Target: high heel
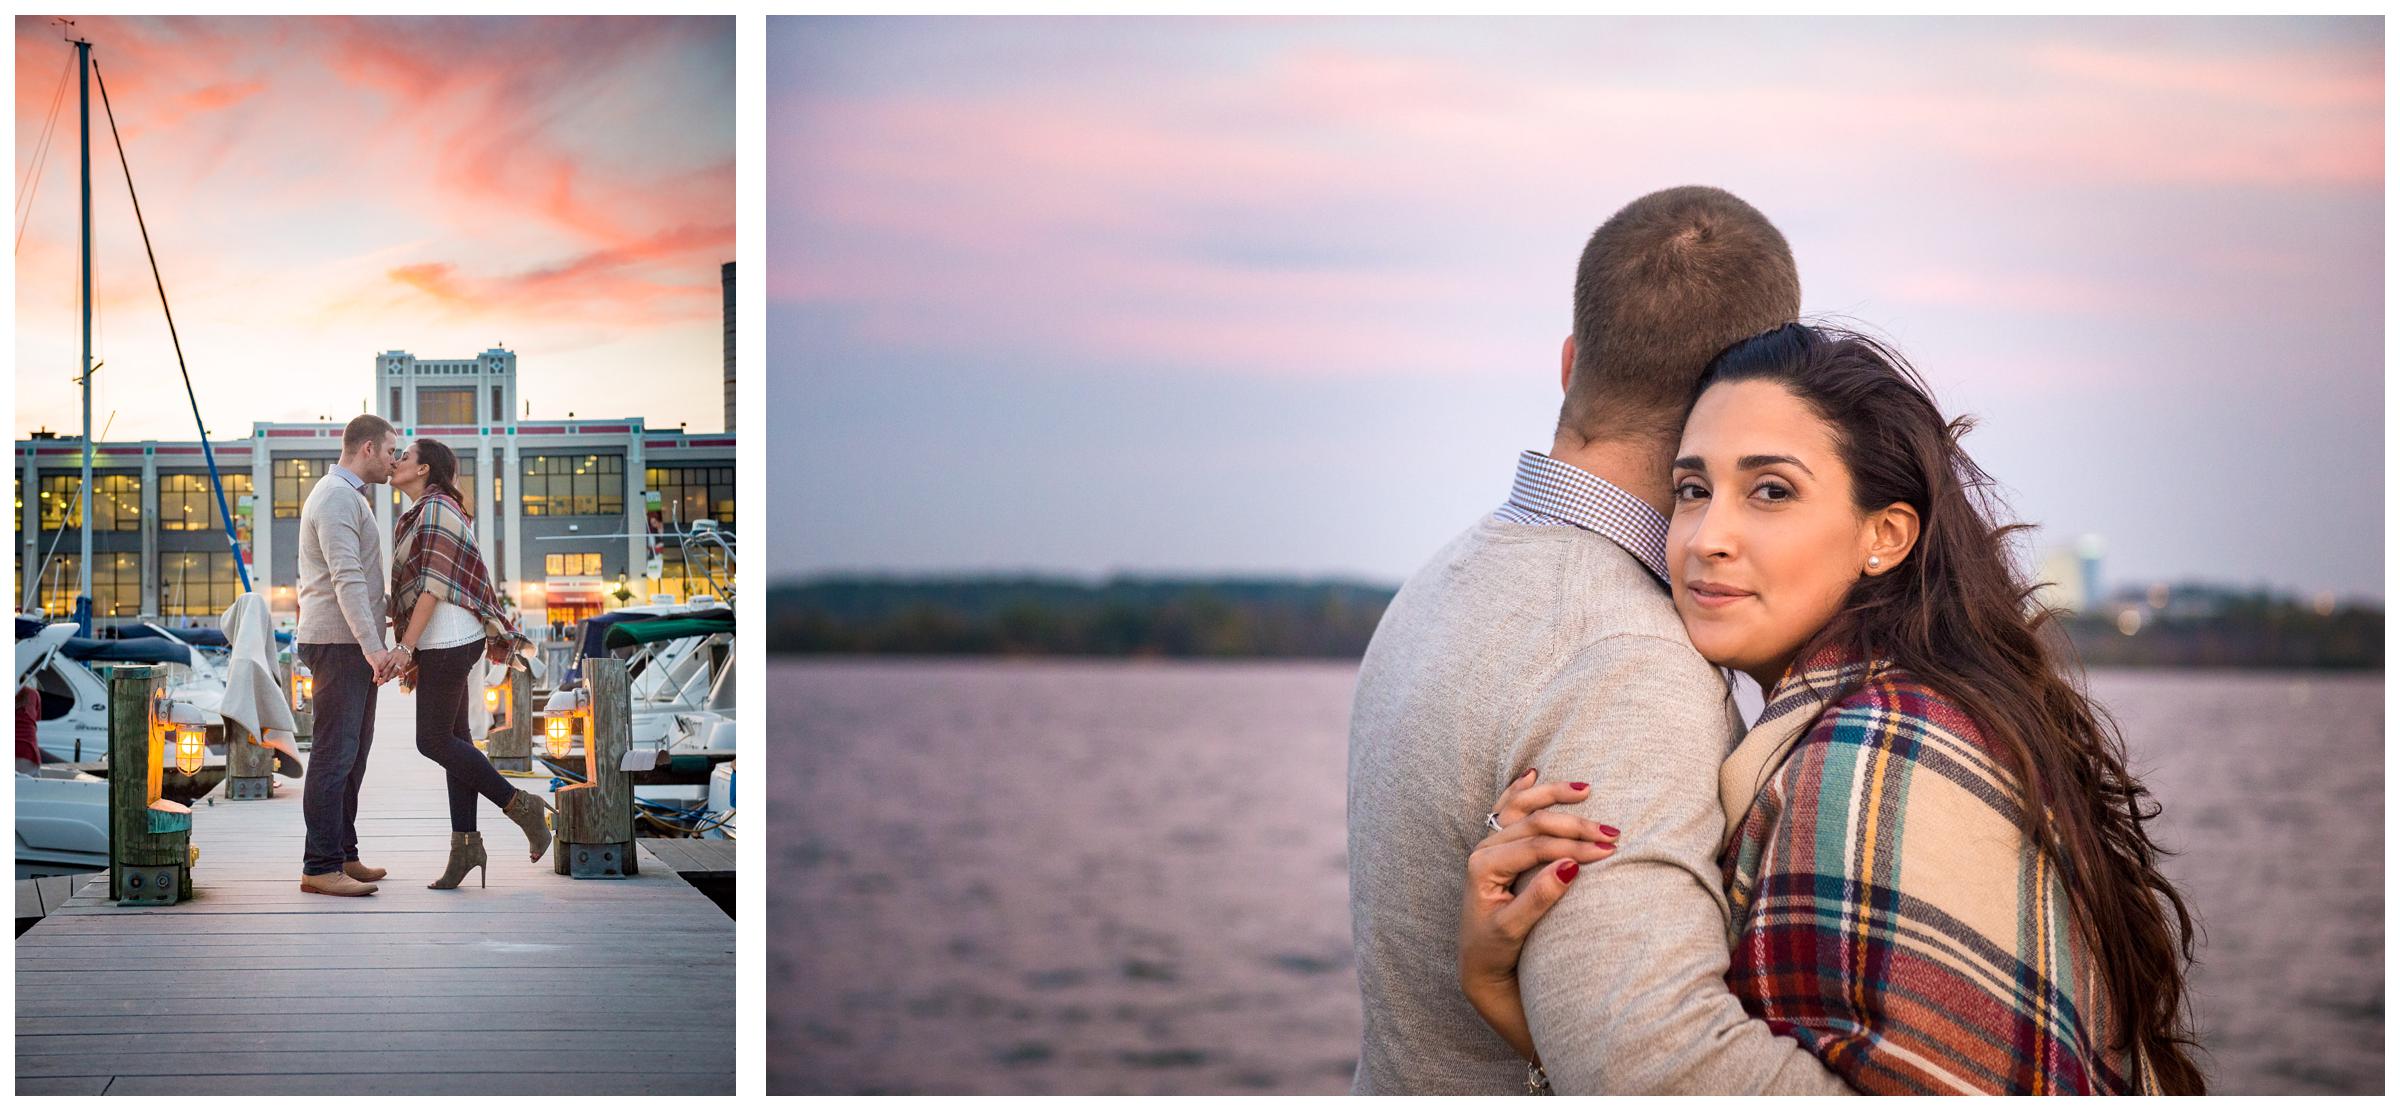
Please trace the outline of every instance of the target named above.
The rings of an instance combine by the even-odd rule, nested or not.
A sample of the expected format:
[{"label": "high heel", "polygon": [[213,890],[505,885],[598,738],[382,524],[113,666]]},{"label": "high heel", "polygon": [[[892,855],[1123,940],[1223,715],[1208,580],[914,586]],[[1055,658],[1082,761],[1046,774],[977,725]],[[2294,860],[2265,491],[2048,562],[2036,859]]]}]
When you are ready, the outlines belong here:
[{"label": "high heel", "polygon": [[470,869],[478,870],[479,887],[487,887],[488,873],[488,859],[479,832],[462,832],[454,831],[446,867],[440,878],[427,886],[431,889],[442,890],[456,889]]},{"label": "high heel", "polygon": [[552,835],[548,820],[553,808],[538,796],[518,788],[503,808],[504,814],[517,824],[525,833],[528,839],[530,853],[529,860],[538,862],[551,843]]}]

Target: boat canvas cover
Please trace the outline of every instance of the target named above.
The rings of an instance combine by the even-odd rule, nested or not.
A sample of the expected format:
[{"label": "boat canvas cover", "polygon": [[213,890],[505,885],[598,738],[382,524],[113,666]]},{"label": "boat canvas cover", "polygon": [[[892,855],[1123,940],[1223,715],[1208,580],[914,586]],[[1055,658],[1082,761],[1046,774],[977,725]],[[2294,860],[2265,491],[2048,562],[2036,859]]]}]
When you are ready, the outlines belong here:
[{"label": "boat canvas cover", "polygon": [[734,632],[735,626],[729,610],[712,612],[725,614],[721,617],[705,613],[644,621],[622,622],[609,627],[605,635],[605,648],[614,649],[634,647],[640,644]]},{"label": "boat canvas cover", "polygon": [[166,639],[109,640],[75,637],[67,640],[59,651],[68,658],[87,663],[175,663],[189,666],[193,663],[189,646]]},{"label": "boat canvas cover", "polygon": [[[168,630],[146,623],[142,625],[120,629],[116,635],[119,640],[174,638],[205,648],[226,649],[232,647],[223,630],[203,627],[193,627]],[[273,635],[277,645],[289,645],[292,641],[292,633],[278,630]]]}]

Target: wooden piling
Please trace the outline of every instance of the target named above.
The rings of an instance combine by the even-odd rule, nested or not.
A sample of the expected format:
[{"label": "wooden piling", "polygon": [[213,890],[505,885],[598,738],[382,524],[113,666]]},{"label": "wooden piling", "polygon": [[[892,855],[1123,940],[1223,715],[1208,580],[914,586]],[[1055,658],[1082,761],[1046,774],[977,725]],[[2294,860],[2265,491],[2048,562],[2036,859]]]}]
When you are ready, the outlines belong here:
[{"label": "wooden piling", "polygon": [[292,706],[295,723],[295,747],[303,751],[308,751],[313,733],[313,700],[308,700],[311,704],[303,705],[303,700],[293,697],[296,689],[295,670],[300,666],[296,661],[296,647],[282,658],[280,672],[287,704]]},{"label": "wooden piling", "polygon": [[633,842],[632,786],[621,762],[631,746],[630,685],[624,660],[586,659],[583,680],[591,705],[591,729],[585,744],[587,783],[562,790],[555,796],[557,846],[554,867],[558,873],[585,878],[630,875],[638,871]]},{"label": "wooden piling", "polygon": [[507,686],[503,708],[507,724],[495,723],[487,734],[486,753],[494,767],[501,771],[531,771],[534,730],[530,674],[525,670],[513,668],[506,672]]},{"label": "wooden piling", "polygon": [[164,757],[153,740],[152,704],[165,670],[158,665],[111,665],[103,668],[109,687],[110,898],[119,902],[170,903],[190,898],[189,813],[151,809],[159,796]]},{"label": "wooden piling", "polygon": [[272,778],[275,768],[275,752],[255,739],[247,730],[229,720],[225,727],[227,768],[223,795],[229,801],[255,801],[270,798],[272,794]]}]

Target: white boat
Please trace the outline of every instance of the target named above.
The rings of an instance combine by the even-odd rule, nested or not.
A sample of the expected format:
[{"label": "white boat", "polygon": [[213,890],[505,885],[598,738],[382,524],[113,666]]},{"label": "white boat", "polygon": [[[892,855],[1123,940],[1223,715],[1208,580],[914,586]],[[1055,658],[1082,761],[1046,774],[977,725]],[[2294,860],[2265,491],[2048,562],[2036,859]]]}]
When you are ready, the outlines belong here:
[{"label": "white boat", "polygon": [[78,627],[70,623],[45,624],[20,615],[17,625],[16,655],[16,690],[32,685],[42,698],[37,734],[45,762],[84,763],[104,759],[108,745],[108,688],[95,666],[111,662],[164,664],[169,667],[168,688],[171,697],[201,710],[216,744],[223,727],[217,711],[224,693],[223,680],[193,666],[197,654],[188,644],[170,638],[123,641],[91,640],[75,636]]},{"label": "white boat", "polygon": [[108,781],[64,767],[43,767],[30,771],[20,768],[15,779],[16,802],[15,877],[20,880],[53,875],[73,875],[108,870],[109,862]]}]

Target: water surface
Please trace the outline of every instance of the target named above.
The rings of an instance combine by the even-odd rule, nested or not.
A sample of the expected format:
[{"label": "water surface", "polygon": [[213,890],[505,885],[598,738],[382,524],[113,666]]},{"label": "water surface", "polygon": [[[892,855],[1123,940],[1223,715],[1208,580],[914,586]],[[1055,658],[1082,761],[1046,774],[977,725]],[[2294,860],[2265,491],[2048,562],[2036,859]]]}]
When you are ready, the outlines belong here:
[{"label": "water surface", "polygon": [[[771,1093],[1342,1093],[1356,1060],[1359,1013],[1347,926],[1344,802],[1347,715],[1356,664],[808,660],[770,668],[769,1085]],[[2215,1090],[2231,1093],[2380,1092],[2383,1025],[2382,683],[2379,676],[2127,671],[2096,674],[2093,687],[2124,725],[2138,765],[2167,807],[2161,835],[2185,853],[2169,864],[2207,929],[2194,987]]]}]

